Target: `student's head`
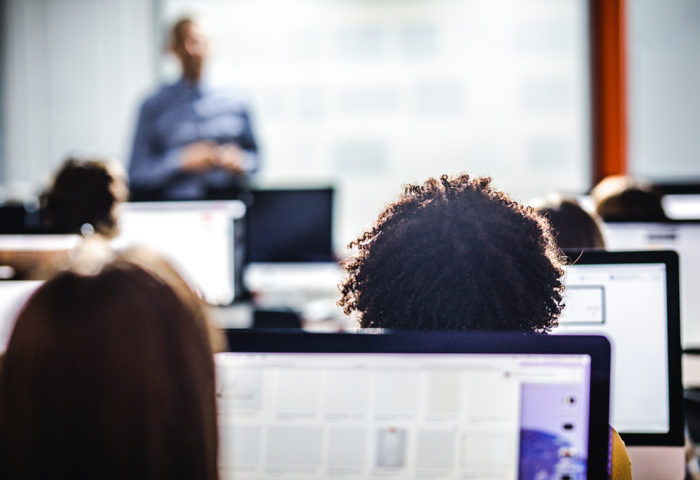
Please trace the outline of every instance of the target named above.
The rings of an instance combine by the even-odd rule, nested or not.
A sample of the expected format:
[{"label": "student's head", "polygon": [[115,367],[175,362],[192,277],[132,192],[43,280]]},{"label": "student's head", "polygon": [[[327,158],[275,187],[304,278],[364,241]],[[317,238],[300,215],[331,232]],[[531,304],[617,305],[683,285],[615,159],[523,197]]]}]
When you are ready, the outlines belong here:
[{"label": "student's head", "polygon": [[178,294],[191,310],[197,313],[197,318],[207,329],[212,349],[215,353],[227,351],[227,339],[212,317],[211,311],[189,283],[185,279],[162,255],[155,251],[141,246],[133,246],[118,253],[118,259],[134,263],[165,280]]},{"label": "student's head", "polygon": [[604,178],[592,189],[591,194],[596,206],[596,213],[606,222],[624,221],[641,222],[654,222],[668,220],[662,205],[661,195],[648,183],[622,175],[615,175]]},{"label": "student's head", "polygon": [[43,213],[49,228],[59,233],[78,233],[86,227],[109,238],[117,233],[116,207],[128,198],[128,190],[123,169],[116,161],[93,157],[78,158],[74,157],[66,160],[55,176],[53,182],[43,196]]},{"label": "student's head", "polygon": [[603,236],[596,220],[581,207],[576,199],[564,197],[557,195],[552,195],[535,201],[532,205],[540,215],[544,216],[550,223],[559,248],[566,249],[604,249],[605,245]]},{"label": "student's head", "polygon": [[21,311],[9,343],[0,375],[0,478],[142,479],[216,479],[217,435],[213,357],[205,328],[195,318],[195,314],[162,279],[130,263],[113,261],[93,274],[61,273],[39,288]]},{"label": "student's head", "polygon": [[187,16],[181,18],[174,23],[170,31],[169,46],[171,51],[179,60],[182,70],[183,76],[189,80],[194,81],[198,81],[202,74],[205,60],[209,52],[209,40],[202,23],[199,19],[193,16]]},{"label": "student's head", "polygon": [[494,188],[489,178],[473,178],[463,175],[454,178],[443,176],[439,179],[430,179],[422,185],[408,185],[398,200],[386,207],[372,228],[350,244],[358,250],[355,259],[346,265],[347,277],[341,286],[340,304],[347,314],[358,313],[361,326],[400,329],[420,329],[548,331],[554,325],[562,307],[561,258],[546,221],[530,208],[513,201],[504,193]]}]

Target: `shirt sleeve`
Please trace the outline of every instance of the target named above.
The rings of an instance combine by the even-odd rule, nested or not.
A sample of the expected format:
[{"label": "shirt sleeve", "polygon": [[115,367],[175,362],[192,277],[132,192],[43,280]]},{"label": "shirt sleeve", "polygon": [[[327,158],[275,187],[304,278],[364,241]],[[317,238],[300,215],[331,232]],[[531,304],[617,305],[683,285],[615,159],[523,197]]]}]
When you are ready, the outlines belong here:
[{"label": "shirt sleeve", "polygon": [[171,180],[181,172],[181,163],[180,159],[182,148],[171,149],[163,152],[158,151],[154,134],[155,110],[148,100],[142,105],[139,115],[131,153],[128,171],[130,187],[134,191],[149,192],[157,191],[166,187]]},{"label": "shirt sleeve", "polygon": [[610,426],[611,440],[611,480],[631,480],[631,463],[625,444],[615,429]]},{"label": "shirt sleeve", "polygon": [[246,174],[253,173],[257,171],[259,167],[259,161],[258,148],[253,131],[248,110],[245,106],[242,108],[241,116],[244,122],[244,127],[238,142],[239,147],[244,150],[245,154],[243,160],[242,168]]}]

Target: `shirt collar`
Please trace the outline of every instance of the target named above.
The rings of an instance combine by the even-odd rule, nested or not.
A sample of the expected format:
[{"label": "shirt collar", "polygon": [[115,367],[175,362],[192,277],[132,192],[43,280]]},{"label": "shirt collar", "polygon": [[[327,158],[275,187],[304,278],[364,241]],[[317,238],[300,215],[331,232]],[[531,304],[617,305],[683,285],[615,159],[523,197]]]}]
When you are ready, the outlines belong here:
[{"label": "shirt collar", "polygon": [[201,78],[198,83],[193,83],[183,77],[176,83],[177,88],[187,92],[191,92],[195,94],[201,95],[211,90],[211,86],[208,80]]}]

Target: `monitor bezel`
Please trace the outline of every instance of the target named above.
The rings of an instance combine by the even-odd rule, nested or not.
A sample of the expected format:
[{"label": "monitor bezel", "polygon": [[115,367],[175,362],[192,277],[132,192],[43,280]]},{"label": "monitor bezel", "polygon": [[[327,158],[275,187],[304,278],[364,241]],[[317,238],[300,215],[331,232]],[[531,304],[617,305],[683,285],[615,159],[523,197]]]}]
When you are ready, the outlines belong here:
[{"label": "monitor bezel", "polygon": [[683,386],[682,388],[680,324],[680,298],[679,257],[675,251],[663,250],[628,251],[576,250],[565,250],[568,263],[580,265],[633,264],[664,264],[666,269],[667,327],[669,429],[668,433],[632,433],[618,432],[628,446],[684,446]]},{"label": "monitor bezel", "polygon": [[534,354],[589,355],[591,362],[589,429],[588,478],[606,478],[608,466],[609,424],[610,366],[610,345],[607,339],[601,336],[589,336],[549,335],[518,333],[508,333],[413,331],[397,331],[382,333],[311,333],[300,331],[259,331],[240,329],[228,329],[227,334],[229,352],[244,353],[340,353],[459,354],[463,353],[484,354]]}]

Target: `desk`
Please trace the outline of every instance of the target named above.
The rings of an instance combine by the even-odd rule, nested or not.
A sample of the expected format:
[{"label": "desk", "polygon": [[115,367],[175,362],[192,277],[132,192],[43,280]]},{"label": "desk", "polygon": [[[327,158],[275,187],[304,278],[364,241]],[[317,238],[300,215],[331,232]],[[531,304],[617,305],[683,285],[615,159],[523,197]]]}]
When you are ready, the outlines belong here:
[{"label": "desk", "polygon": [[244,274],[243,280],[252,297],[252,301],[247,303],[238,303],[225,307],[212,308],[211,312],[214,319],[222,328],[247,328],[251,326],[254,308],[273,310],[278,309],[291,309],[300,315],[305,329],[315,331],[333,331],[357,328],[357,323],[353,318],[346,316],[336,303],[339,297],[338,285],[343,277],[343,270],[337,263],[254,263],[249,265]]}]

